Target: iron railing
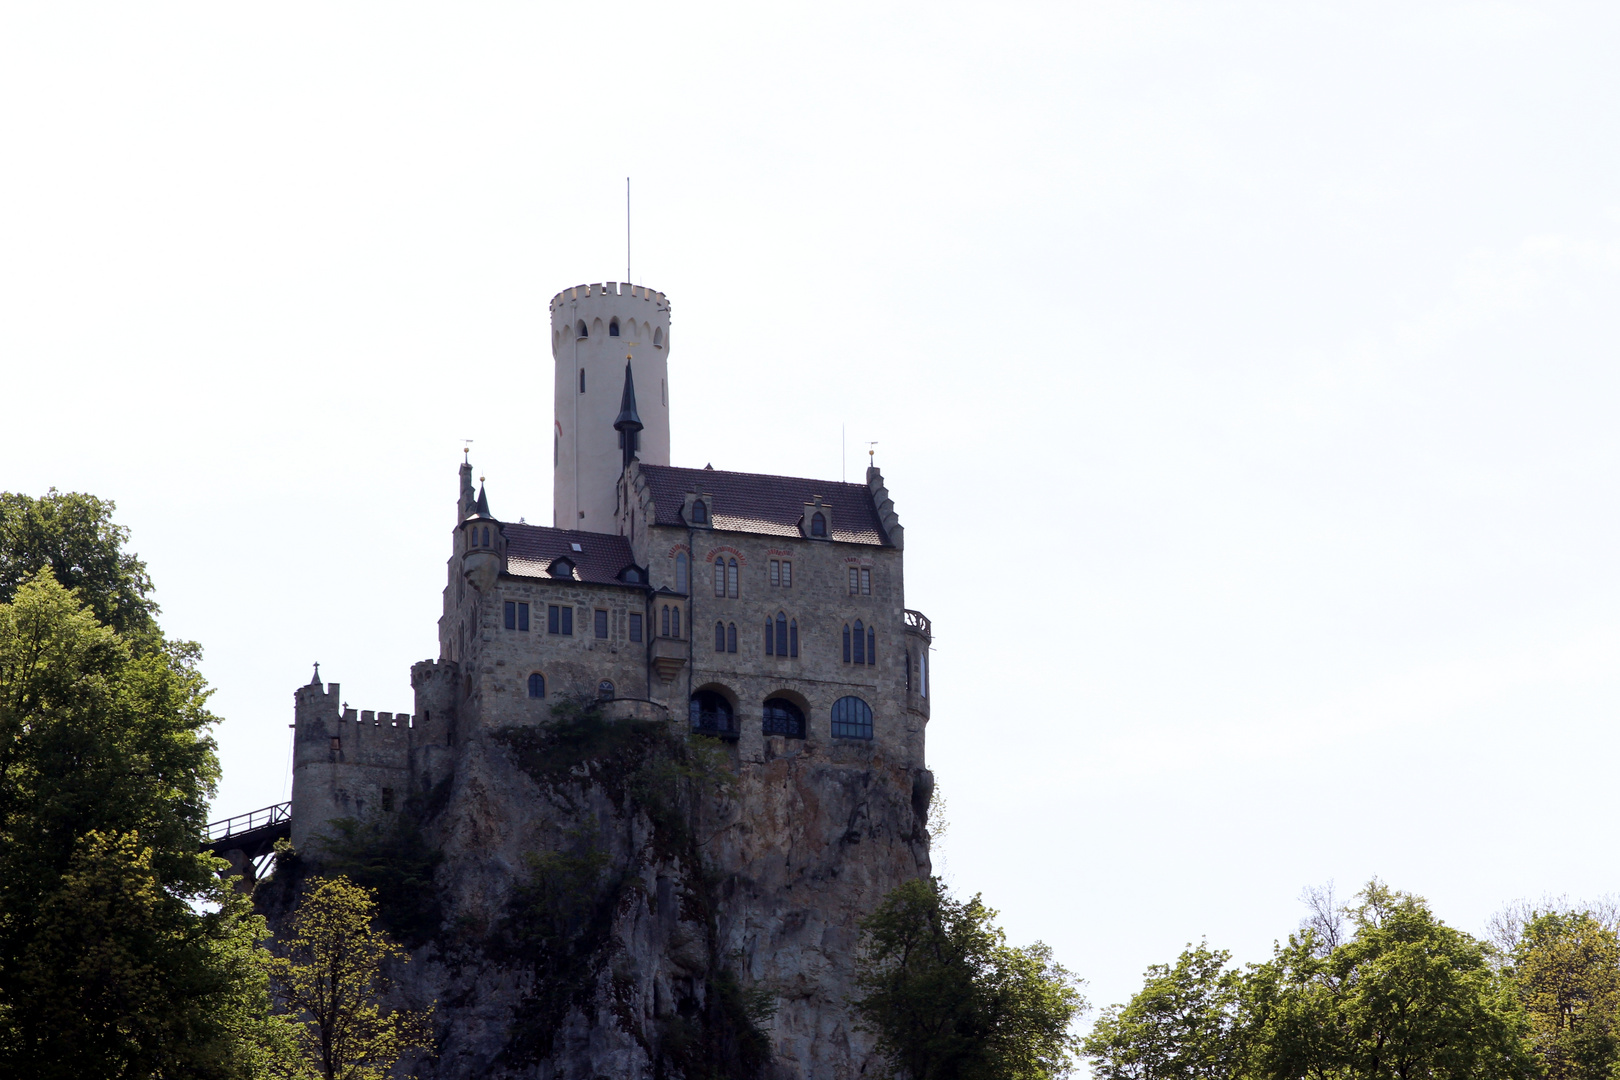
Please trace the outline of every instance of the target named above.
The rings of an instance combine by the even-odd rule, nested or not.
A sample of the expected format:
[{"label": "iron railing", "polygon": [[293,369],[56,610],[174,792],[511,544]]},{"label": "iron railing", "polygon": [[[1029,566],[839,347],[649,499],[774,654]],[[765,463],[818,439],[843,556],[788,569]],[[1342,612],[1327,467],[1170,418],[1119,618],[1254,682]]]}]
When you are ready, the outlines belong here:
[{"label": "iron railing", "polygon": [[232,817],[208,824],[208,840],[212,843],[238,835],[290,821],[290,801]]}]

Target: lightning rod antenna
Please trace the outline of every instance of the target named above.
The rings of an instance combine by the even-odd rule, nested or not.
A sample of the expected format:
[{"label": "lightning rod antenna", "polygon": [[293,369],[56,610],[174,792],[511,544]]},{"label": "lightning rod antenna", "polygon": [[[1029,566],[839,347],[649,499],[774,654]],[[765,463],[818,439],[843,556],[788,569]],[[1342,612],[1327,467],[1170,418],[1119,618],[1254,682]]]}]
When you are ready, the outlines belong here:
[{"label": "lightning rod antenna", "polygon": [[626,279],[627,283],[633,281],[631,270],[631,200],[630,177],[626,177],[626,252],[627,262]]}]

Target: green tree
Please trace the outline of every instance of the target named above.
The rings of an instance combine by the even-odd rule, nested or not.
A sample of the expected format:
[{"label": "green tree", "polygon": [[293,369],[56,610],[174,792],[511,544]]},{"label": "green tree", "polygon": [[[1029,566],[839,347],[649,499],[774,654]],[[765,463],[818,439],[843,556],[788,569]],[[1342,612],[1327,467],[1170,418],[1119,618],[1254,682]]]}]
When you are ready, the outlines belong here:
[{"label": "green tree", "polygon": [[0,604],[0,1074],[48,1078],[92,1075],[253,1077],[275,1054],[275,1032],[253,950],[263,925],[215,876],[217,861],[198,848],[217,766],[208,734],[207,690],[195,667],[195,650],[148,635],[141,650],[98,619],[43,568]]},{"label": "green tree", "polygon": [[408,954],[373,925],[378,913],[373,895],[342,877],[314,879],[278,941],[279,956],[270,962],[275,995],[296,1022],[298,1041],[309,1069],[324,1080],[376,1080],[391,1075],[405,1053],[430,1046],[430,1009],[420,1011],[398,1008],[385,1013],[379,1002],[391,987],[386,965],[407,962]]},{"label": "green tree", "polygon": [[1011,947],[978,895],[963,903],[950,896],[937,879],[916,880],[898,887],[862,924],[862,949],[857,968],[857,986],[863,995],[852,1004],[895,1071],[913,1080],[1041,1080],[1068,1074],[1077,1045],[1069,1025],[1086,1006],[1076,979],[1053,959],[1048,946]]},{"label": "green tree", "polygon": [[34,498],[24,494],[0,492],[0,603],[10,602],[19,588],[46,569],[62,586],[79,591],[79,600],[90,608],[98,621],[133,641],[146,642],[158,635],[156,619],[159,609],[150,596],[153,587],[144,562],[124,549],[129,531],[112,520],[115,503],[82,493],[61,493],[52,488],[44,497]]},{"label": "green tree", "polygon": [[1245,989],[1248,1072],[1258,1080],[1351,1079],[1357,1080],[1522,1080],[1538,1073],[1525,1041],[1526,1022],[1510,984],[1492,967],[1485,945],[1436,919],[1421,898],[1396,892],[1375,879],[1365,887],[1349,910],[1351,939],[1323,954],[1312,930],[1292,936],[1271,962],[1251,970]]},{"label": "green tree", "polygon": [[1529,1021],[1530,1040],[1549,1080],[1610,1080],[1620,1063],[1620,941],[1615,930],[1588,911],[1535,911],[1526,919],[1511,953],[1508,973]]},{"label": "green tree", "polygon": [[1188,947],[1173,965],[1153,965],[1147,969],[1144,987],[1125,1006],[1112,1006],[1105,1010],[1082,1045],[1092,1064],[1092,1075],[1099,1080],[1214,1080],[1233,1076],[1241,1063],[1241,1010],[1243,981],[1241,973],[1227,967],[1230,953],[1210,950],[1205,942]]}]

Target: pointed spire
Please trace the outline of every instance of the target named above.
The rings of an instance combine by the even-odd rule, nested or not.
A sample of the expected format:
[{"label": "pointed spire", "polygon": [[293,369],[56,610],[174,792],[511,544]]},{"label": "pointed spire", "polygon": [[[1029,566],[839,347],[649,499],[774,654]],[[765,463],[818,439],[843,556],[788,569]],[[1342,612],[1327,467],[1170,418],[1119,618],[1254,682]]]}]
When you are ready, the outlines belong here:
[{"label": "pointed spire", "polygon": [[483,478],[480,478],[480,483],[474,508],[477,514],[482,517],[492,517],[489,508],[488,502],[483,483]]},{"label": "pointed spire", "polygon": [[319,662],[314,662],[314,673],[311,682],[307,685],[318,687],[322,685],[319,673]]},{"label": "pointed spire", "polygon": [[613,426],[620,432],[621,447],[623,451],[623,463],[626,468],[634,458],[639,447],[639,433],[644,426],[639,417],[636,404],[631,363],[627,356],[624,385],[621,401],[621,410]]}]

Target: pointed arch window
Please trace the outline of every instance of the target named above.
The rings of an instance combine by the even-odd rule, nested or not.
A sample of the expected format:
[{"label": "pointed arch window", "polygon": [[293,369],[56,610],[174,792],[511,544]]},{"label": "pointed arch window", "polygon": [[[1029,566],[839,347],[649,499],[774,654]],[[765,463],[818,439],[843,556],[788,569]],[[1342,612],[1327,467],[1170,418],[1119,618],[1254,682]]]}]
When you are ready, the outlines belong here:
[{"label": "pointed arch window", "polygon": [[767,656],[775,655],[773,627],[773,622],[768,616],[765,621],[765,634],[764,638],[765,650]]},{"label": "pointed arch window", "polygon": [[796,619],[789,621],[789,654],[790,658],[797,658],[799,654],[799,634]]},{"label": "pointed arch window", "polygon": [[684,553],[678,553],[675,560],[676,576],[676,591],[684,595],[688,590],[688,556]]},{"label": "pointed arch window", "polygon": [[810,532],[813,537],[825,538],[827,535],[827,530],[826,517],[819,511],[812,515]]},{"label": "pointed arch window", "polygon": [[727,625],[726,642],[727,647],[726,650],[729,653],[736,653],[738,650],[736,625],[733,623]]},{"label": "pointed arch window", "polygon": [[779,611],[775,618],[775,630],[774,634],[776,653],[783,656],[788,655],[788,628],[785,613]]},{"label": "pointed arch window", "polygon": [[576,327],[576,337],[579,339],[584,339],[588,337],[588,330],[587,325],[584,320],[579,320]]},{"label": "pointed arch window", "polygon": [[853,638],[853,663],[860,665],[866,663],[866,653],[867,635],[862,621],[858,620],[854,623]]},{"label": "pointed arch window", "polygon": [[739,598],[739,572],[737,559],[727,559],[727,593],[730,598]]},{"label": "pointed arch window", "polygon": [[715,652],[722,653],[726,651],[726,639],[725,624],[722,622],[717,622],[715,628]]},{"label": "pointed arch window", "polygon": [[616,317],[610,320],[608,331],[609,337],[620,337],[620,324]]},{"label": "pointed arch window", "polygon": [[843,657],[843,662],[850,663],[852,659],[852,652],[851,631],[849,625],[845,624],[842,631]]},{"label": "pointed arch window", "polygon": [[664,637],[671,637],[670,628],[671,624],[670,615],[670,606],[664,605],[661,612],[660,634]]},{"label": "pointed arch window", "polygon": [[725,564],[723,558],[717,557],[713,564],[713,573],[714,595],[720,597],[726,597]]},{"label": "pointed arch window", "polygon": [[673,628],[671,636],[677,639],[682,638],[681,623],[681,609],[677,606],[672,609],[672,624]]},{"label": "pointed arch window", "polygon": [[664,334],[662,328],[659,328],[654,331],[653,342],[655,348],[662,348],[664,344]]},{"label": "pointed arch window", "polygon": [[482,530],[481,547],[490,547],[490,531],[488,526],[484,526]]},{"label": "pointed arch window", "polygon": [[867,646],[866,650],[867,658],[867,664],[871,666],[876,666],[875,631],[875,627],[869,627],[867,631]]}]

